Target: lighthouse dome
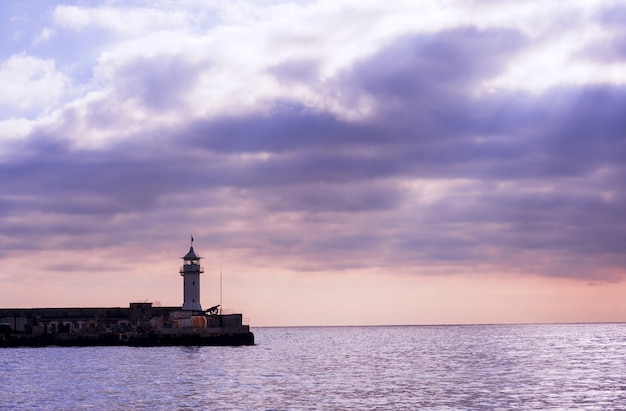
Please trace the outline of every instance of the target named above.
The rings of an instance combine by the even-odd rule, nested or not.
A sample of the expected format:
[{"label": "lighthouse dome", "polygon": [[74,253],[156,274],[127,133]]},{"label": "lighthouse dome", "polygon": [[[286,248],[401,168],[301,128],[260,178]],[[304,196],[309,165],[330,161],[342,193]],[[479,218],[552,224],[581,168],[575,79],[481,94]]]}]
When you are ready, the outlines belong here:
[{"label": "lighthouse dome", "polygon": [[191,246],[189,251],[182,259],[189,261],[192,260],[199,260],[201,257],[196,254],[193,248],[193,246]]}]

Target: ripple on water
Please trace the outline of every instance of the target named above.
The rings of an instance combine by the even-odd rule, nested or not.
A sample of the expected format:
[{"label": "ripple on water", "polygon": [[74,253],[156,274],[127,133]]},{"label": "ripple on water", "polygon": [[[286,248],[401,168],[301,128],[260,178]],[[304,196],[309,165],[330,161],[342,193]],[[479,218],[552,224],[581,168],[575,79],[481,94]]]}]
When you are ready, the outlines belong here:
[{"label": "ripple on water", "polygon": [[249,347],[160,347],[150,348],[112,347],[1,349],[0,354],[0,384],[3,388],[0,410],[19,410],[117,410],[121,409],[154,410],[188,409],[253,410],[474,409],[576,409],[601,410],[620,409],[626,401],[626,324],[573,324],[569,325],[530,325],[265,328],[254,329],[257,345]]}]

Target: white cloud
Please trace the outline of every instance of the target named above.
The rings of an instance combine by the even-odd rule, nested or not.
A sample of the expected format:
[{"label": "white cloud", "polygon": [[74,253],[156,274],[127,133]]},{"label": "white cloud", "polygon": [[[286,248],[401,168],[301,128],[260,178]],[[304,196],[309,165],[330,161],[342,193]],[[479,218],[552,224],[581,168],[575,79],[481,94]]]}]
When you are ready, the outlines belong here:
[{"label": "white cloud", "polygon": [[49,108],[60,99],[70,82],[66,76],[56,70],[54,61],[41,59],[23,54],[18,54],[12,56],[0,65],[0,84],[2,84],[2,93],[0,93],[0,107],[3,111],[16,112],[24,112],[34,110],[45,110]]},{"label": "white cloud", "polygon": [[[331,1],[299,4],[295,3],[215,2],[209,5],[187,3],[188,9],[173,9],[167,4],[160,8],[115,8],[111,6],[88,8],[62,5],[55,8],[53,18],[58,26],[74,30],[84,30],[93,26],[108,29],[121,36],[103,51],[93,69],[96,88],[115,89],[116,81],[128,73],[127,68],[138,60],[163,57],[197,65],[198,85],[185,97],[194,114],[202,116],[263,110],[266,103],[277,98],[294,99],[319,109],[331,109],[341,116],[354,117],[369,111],[369,102],[362,101],[355,107],[350,107],[316,83],[282,84],[268,72],[270,68],[284,62],[307,60],[316,62],[319,80],[331,79],[340,71],[348,68],[357,60],[371,54],[398,35],[419,30],[433,30],[451,22],[450,9],[441,8],[436,2],[395,2],[393,8],[377,1],[336,3]],[[216,25],[216,15],[222,22]]]},{"label": "white cloud", "polygon": [[33,40],[33,44],[39,44],[44,43],[51,39],[54,35],[54,31],[49,28],[44,28],[38,36]]},{"label": "white cloud", "polygon": [[466,8],[465,19],[467,23],[480,27],[507,27],[519,30],[529,39],[530,43],[524,51],[511,60],[505,72],[481,85],[481,91],[489,91],[495,89],[507,89],[528,90],[538,92],[557,86],[609,83],[614,84],[626,84],[626,65],[586,60],[583,55],[585,49],[604,41],[610,28],[601,26],[597,19],[598,10],[615,2],[604,0],[574,0],[565,2],[556,0],[542,2],[540,8],[532,2],[486,2],[478,3]]},{"label": "white cloud", "polygon": [[122,35],[137,35],[153,31],[177,27],[184,28],[188,21],[189,17],[184,11],[172,10],[162,10],[150,8],[115,8],[111,7],[85,8],[74,6],[62,5],[56,7],[53,13],[53,18],[56,24],[63,27],[79,31],[88,28],[105,28]]},{"label": "white cloud", "polygon": [[[547,2],[540,7],[528,2],[396,1],[392,4],[376,0],[342,1],[321,0],[312,2],[215,1],[211,3],[188,1],[182,3],[156,2],[145,8],[137,6],[118,7],[116,1],[96,8],[60,5],[53,10],[54,30],[67,29],[79,31],[94,28],[109,30],[116,35],[104,48],[95,61],[83,93],[67,109],[77,109],[83,104],[122,107],[129,121],[138,125],[151,115],[151,108],[141,96],[131,96],[133,90],[145,91],[146,87],[126,88],[129,82],[146,80],[146,64],[180,63],[196,82],[177,97],[176,104],[150,121],[171,124],[197,117],[265,111],[275,100],[294,99],[311,108],[328,111],[346,119],[360,119],[376,109],[376,103],[363,94],[347,100],[335,80],[336,75],[376,52],[400,36],[426,33],[466,25],[520,29],[531,41],[530,45],[511,61],[505,73],[476,86],[479,92],[505,88],[542,89],[561,84],[610,81],[614,83],[626,81],[626,71],[620,65],[576,60],[581,48],[596,40],[602,34],[591,21],[595,7],[606,2]],[[0,104],[22,110],[46,107],[57,102],[69,80],[55,71],[54,62],[20,55],[2,65],[0,77],[4,84],[12,85],[0,97]],[[272,73],[273,67],[310,61],[312,68],[308,77],[297,81],[283,81]],[[56,34],[46,28],[38,38],[41,43]],[[83,97],[94,90],[102,101]],[[107,134],[128,135],[125,131],[117,133],[112,125]],[[126,130],[129,125],[120,119],[116,124]],[[574,25],[564,24],[563,19],[577,19]]]}]

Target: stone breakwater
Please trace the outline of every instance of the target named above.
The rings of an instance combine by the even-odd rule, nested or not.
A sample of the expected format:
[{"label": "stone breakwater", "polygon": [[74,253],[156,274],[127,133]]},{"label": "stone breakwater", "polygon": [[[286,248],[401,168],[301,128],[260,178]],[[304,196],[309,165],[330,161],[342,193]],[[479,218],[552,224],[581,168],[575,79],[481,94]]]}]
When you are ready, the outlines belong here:
[{"label": "stone breakwater", "polygon": [[119,345],[142,346],[202,345],[254,345],[254,335],[243,321],[242,314],[208,314],[204,312],[182,311],[180,307],[155,307],[150,303],[131,303],[128,308],[115,307],[109,308],[46,308],[24,309],[0,309],[0,347],[37,346],[112,346]]}]

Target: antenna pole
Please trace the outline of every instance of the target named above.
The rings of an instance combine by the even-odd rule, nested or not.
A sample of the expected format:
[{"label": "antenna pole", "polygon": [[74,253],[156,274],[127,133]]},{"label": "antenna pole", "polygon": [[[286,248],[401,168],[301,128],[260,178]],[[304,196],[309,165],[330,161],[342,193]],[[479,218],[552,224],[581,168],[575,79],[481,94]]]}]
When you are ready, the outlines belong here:
[{"label": "antenna pole", "polygon": [[220,266],[220,314],[222,314],[222,269]]}]

